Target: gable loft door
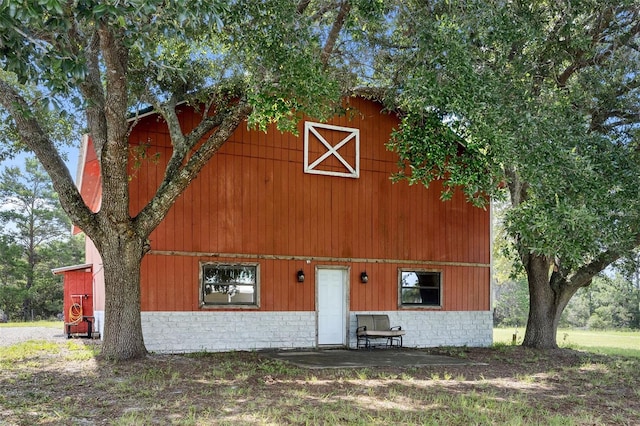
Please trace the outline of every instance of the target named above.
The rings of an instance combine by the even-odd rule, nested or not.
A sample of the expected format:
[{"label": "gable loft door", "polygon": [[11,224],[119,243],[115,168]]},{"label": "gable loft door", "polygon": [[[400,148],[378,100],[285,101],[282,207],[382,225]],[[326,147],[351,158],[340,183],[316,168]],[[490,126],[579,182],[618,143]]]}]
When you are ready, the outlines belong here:
[{"label": "gable loft door", "polygon": [[347,290],[347,269],[325,268],[319,267],[317,271],[317,327],[318,345],[338,345],[342,346],[346,344]]}]

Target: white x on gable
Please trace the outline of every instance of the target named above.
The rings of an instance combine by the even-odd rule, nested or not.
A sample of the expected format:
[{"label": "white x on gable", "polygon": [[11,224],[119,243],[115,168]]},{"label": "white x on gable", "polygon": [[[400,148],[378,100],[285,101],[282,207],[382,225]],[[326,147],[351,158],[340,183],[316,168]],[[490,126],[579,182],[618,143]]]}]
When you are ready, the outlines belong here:
[{"label": "white x on gable", "polygon": [[359,129],[309,122],[305,122],[304,137],[304,173],[357,178],[359,177]]}]

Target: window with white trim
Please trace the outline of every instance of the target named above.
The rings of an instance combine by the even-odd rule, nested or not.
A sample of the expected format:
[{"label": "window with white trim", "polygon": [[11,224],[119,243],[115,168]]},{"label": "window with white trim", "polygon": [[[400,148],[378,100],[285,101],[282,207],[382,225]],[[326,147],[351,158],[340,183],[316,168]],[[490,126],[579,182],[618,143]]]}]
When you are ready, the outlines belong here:
[{"label": "window with white trim", "polygon": [[440,307],[442,302],[442,274],[438,271],[414,270],[401,269],[399,272],[399,300],[401,306],[430,307]]},{"label": "window with white trim", "polygon": [[217,306],[218,305],[240,305],[257,306],[258,302],[259,268],[257,264],[232,264],[210,263],[201,263],[201,300],[203,305]]}]

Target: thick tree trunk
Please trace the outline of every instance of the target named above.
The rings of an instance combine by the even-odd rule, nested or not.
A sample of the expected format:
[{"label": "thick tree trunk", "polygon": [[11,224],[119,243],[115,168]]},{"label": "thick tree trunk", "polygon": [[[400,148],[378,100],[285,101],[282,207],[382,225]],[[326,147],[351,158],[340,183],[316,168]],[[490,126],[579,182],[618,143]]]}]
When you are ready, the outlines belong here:
[{"label": "thick tree trunk", "polygon": [[140,311],[140,266],[143,255],[143,239],[133,236],[117,236],[109,237],[101,246],[101,251],[105,280],[105,319],[104,340],[102,353],[107,359],[120,360],[132,359],[144,357],[147,353],[143,340]]},{"label": "thick tree trunk", "polygon": [[525,263],[529,287],[530,299],[529,315],[524,339],[523,346],[544,349],[552,349],[557,348],[557,330],[561,315],[568,302],[577,289],[567,286],[552,286],[550,282],[550,262],[545,256],[533,255],[528,255],[528,259]]}]

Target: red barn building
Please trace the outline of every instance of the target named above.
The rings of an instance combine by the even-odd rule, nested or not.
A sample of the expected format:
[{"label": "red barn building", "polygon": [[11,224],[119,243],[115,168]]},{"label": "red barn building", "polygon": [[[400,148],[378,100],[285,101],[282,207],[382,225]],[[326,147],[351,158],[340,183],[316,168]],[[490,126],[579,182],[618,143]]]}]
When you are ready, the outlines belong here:
[{"label": "red barn building", "polygon": [[[460,192],[447,202],[439,201],[441,187],[392,183],[390,177],[397,169],[397,157],[384,146],[398,122],[396,115],[384,113],[380,103],[352,97],[347,100],[347,113],[322,124],[310,120],[299,123],[299,135],[281,133],[271,127],[268,132],[239,128],[195,179],[150,237],[151,250],[143,259],[141,275],[141,312],[145,344],[151,352],[177,352],[243,350],[266,348],[312,348],[326,346],[355,347],[356,313],[387,313],[393,325],[403,326],[405,346],[422,347],[446,345],[486,346],[492,343],[492,315],[490,303],[490,212],[469,205]],[[131,168],[131,212],[134,216],[150,199],[159,184],[171,152],[167,127],[157,115],[149,114],[136,123],[130,135],[131,146],[145,148],[147,158]],[[84,139],[78,184],[87,203],[96,210],[100,207],[99,167],[89,139]],[[87,240],[87,263],[93,265],[93,312],[98,332],[104,327],[104,285],[100,256]],[[196,123],[195,111],[184,105],[179,115],[185,131]]]}]

